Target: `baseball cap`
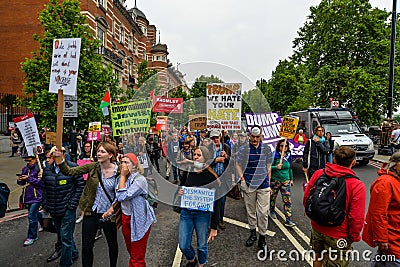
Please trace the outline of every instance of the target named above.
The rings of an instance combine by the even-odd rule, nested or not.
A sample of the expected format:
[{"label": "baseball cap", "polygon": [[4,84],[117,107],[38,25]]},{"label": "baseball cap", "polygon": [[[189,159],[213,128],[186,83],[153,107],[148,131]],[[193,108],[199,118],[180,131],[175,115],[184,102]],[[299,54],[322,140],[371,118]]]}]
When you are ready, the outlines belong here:
[{"label": "baseball cap", "polygon": [[210,133],[210,138],[215,137],[220,137],[220,131],[216,129],[213,129]]},{"label": "baseball cap", "polygon": [[242,132],[238,133],[238,136],[246,137],[248,135],[245,133]]},{"label": "baseball cap", "polygon": [[261,134],[261,130],[259,126],[253,126],[251,130],[251,134],[254,136],[259,136]]}]

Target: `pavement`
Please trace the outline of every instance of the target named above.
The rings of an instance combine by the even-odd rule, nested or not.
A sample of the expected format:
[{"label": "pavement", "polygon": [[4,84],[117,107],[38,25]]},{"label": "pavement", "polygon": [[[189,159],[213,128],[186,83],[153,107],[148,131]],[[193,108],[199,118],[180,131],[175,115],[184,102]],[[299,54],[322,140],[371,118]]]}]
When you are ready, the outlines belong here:
[{"label": "pavement", "polygon": [[[9,158],[10,153],[0,153],[0,171],[1,169],[0,178],[0,182],[7,184],[11,191],[9,198],[8,212],[16,211],[18,208],[19,199],[21,192],[20,186],[16,185],[16,174],[21,172],[22,167],[25,165],[24,161],[20,158],[16,156]],[[391,156],[378,155],[376,151],[373,161],[380,163],[387,162]]]}]

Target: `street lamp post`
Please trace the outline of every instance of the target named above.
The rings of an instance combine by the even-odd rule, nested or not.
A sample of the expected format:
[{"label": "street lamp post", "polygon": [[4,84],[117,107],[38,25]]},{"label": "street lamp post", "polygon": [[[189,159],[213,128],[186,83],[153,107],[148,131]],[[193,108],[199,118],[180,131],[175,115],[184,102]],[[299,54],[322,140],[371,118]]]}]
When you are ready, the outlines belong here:
[{"label": "street lamp post", "polygon": [[394,70],[395,50],[396,30],[396,20],[397,0],[393,0],[392,13],[391,35],[390,58],[390,65],[389,82],[388,103],[388,110],[387,117],[392,119],[393,100],[394,74]]}]

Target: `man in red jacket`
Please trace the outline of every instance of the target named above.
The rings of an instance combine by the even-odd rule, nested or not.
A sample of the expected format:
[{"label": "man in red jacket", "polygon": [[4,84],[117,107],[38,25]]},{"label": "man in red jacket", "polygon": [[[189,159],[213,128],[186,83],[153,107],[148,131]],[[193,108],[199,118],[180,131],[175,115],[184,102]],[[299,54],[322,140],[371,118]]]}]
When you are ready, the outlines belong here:
[{"label": "man in red jacket", "polygon": [[[355,177],[353,178],[340,178],[345,179],[346,187],[346,203],[345,207],[346,215],[344,220],[340,226],[322,226],[311,220],[312,228],[311,245],[315,253],[314,267],[325,266],[348,266],[349,260],[345,255],[352,255],[346,251],[352,250],[351,243],[360,241],[360,234],[363,227],[364,221],[366,202],[366,189],[364,183]],[[328,177],[356,176],[355,172],[351,169],[356,163],[354,149],[346,146],[340,146],[334,152],[334,164],[327,163],[324,169],[317,170],[313,175],[305,190],[303,201],[304,207],[310,194],[310,190],[314,185],[320,176],[325,172]]]},{"label": "man in red jacket", "polygon": [[[372,247],[378,246],[378,256],[376,256],[376,261],[387,261],[385,266],[400,266],[400,177],[400,153],[398,152],[392,155],[387,165],[381,168],[378,172],[379,177],[372,183],[370,190],[370,201],[368,211],[366,218],[366,224],[362,237],[365,242]],[[386,257],[386,255],[395,255],[396,261],[392,258]]]}]

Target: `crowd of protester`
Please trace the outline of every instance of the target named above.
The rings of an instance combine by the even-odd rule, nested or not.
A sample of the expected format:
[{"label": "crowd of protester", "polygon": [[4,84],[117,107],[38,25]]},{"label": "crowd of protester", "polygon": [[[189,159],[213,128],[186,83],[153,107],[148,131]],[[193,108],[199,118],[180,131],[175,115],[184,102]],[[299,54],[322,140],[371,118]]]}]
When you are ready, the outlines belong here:
[{"label": "crowd of protester", "polygon": [[[146,248],[152,224],[157,221],[154,209],[145,196],[151,193],[145,178],[160,171],[159,160],[163,160],[165,168],[165,179],[180,186],[213,188],[216,192],[213,211],[195,211],[184,208],[180,209],[179,246],[187,261],[186,266],[205,266],[208,258],[208,243],[217,238],[218,230],[225,230],[224,213],[227,193],[238,184],[245,204],[250,234],[244,245],[250,247],[258,241],[258,248],[266,253],[268,218],[276,219],[276,197],[281,193],[286,227],[295,227],[292,216],[291,188],[294,182],[290,144],[286,139],[279,140],[274,149],[262,142],[263,135],[261,127],[255,125],[247,132],[233,132],[213,130],[190,131],[185,127],[180,130],[162,131],[155,134],[131,134],[116,139],[104,134],[99,141],[87,141],[87,134],[78,134],[76,138],[76,152],[71,150],[72,146],[65,137],[61,151],[50,145],[44,145],[45,158],[40,159],[23,151],[23,143],[17,131],[13,133],[11,140],[27,164],[22,170],[17,182],[25,187],[21,205],[28,207],[28,234],[23,246],[31,246],[38,238],[38,233],[43,227],[42,214],[48,213],[52,217],[57,235],[55,250],[46,261],[53,261],[60,257],[60,266],[70,266],[80,256],[84,266],[93,266],[94,242],[104,233],[109,248],[109,266],[117,266],[118,259],[117,224],[113,218],[115,201],[121,202],[122,218],[122,232],[130,257],[129,266],[145,266]],[[330,133],[325,134],[323,127],[318,126],[309,140],[300,129],[294,140],[304,145],[303,170],[311,182],[305,187],[305,198],[326,168],[332,177],[344,173],[355,175],[350,169],[354,164],[355,151],[343,149],[334,151],[334,144]],[[330,245],[324,242],[327,238],[348,238],[352,242],[360,241],[364,212],[353,213],[359,220],[351,226],[355,229],[350,236],[343,232],[348,231],[348,226],[326,229],[312,221],[313,228],[312,245],[317,251]],[[360,211],[365,205],[365,186],[358,180],[351,183],[357,185],[359,199],[354,201],[351,193],[346,207],[356,207]],[[74,224],[82,222],[82,247],[80,255],[74,241]],[[391,240],[370,240],[372,236],[367,236],[370,245],[378,245],[381,253],[385,253]],[[398,180],[397,167],[391,164],[386,174]],[[197,252],[192,245],[192,234],[195,229],[197,240]],[[315,266],[333,263],[326,259],[315,262]],[[375,206],[371,206],[368,221],[378,217],[371,212]],[[68,205],[54,205],[58,200],[67,201]],[[397,242],[390,251],[397,254]],[[400,155],[391,160],[399,162]],[[77,206],[81,216],[76,218]],[[346,266],[345,262],[338,262],[339,266]],[[179,195],[185,194],[183,190],[179,190]],[[12,157],[17,152],[13,147]],[[384,218],[386,224],[393,225]],[[45,131],[41,136],[45,140]],[[57,184],[63,185],[58,189]]]}]

